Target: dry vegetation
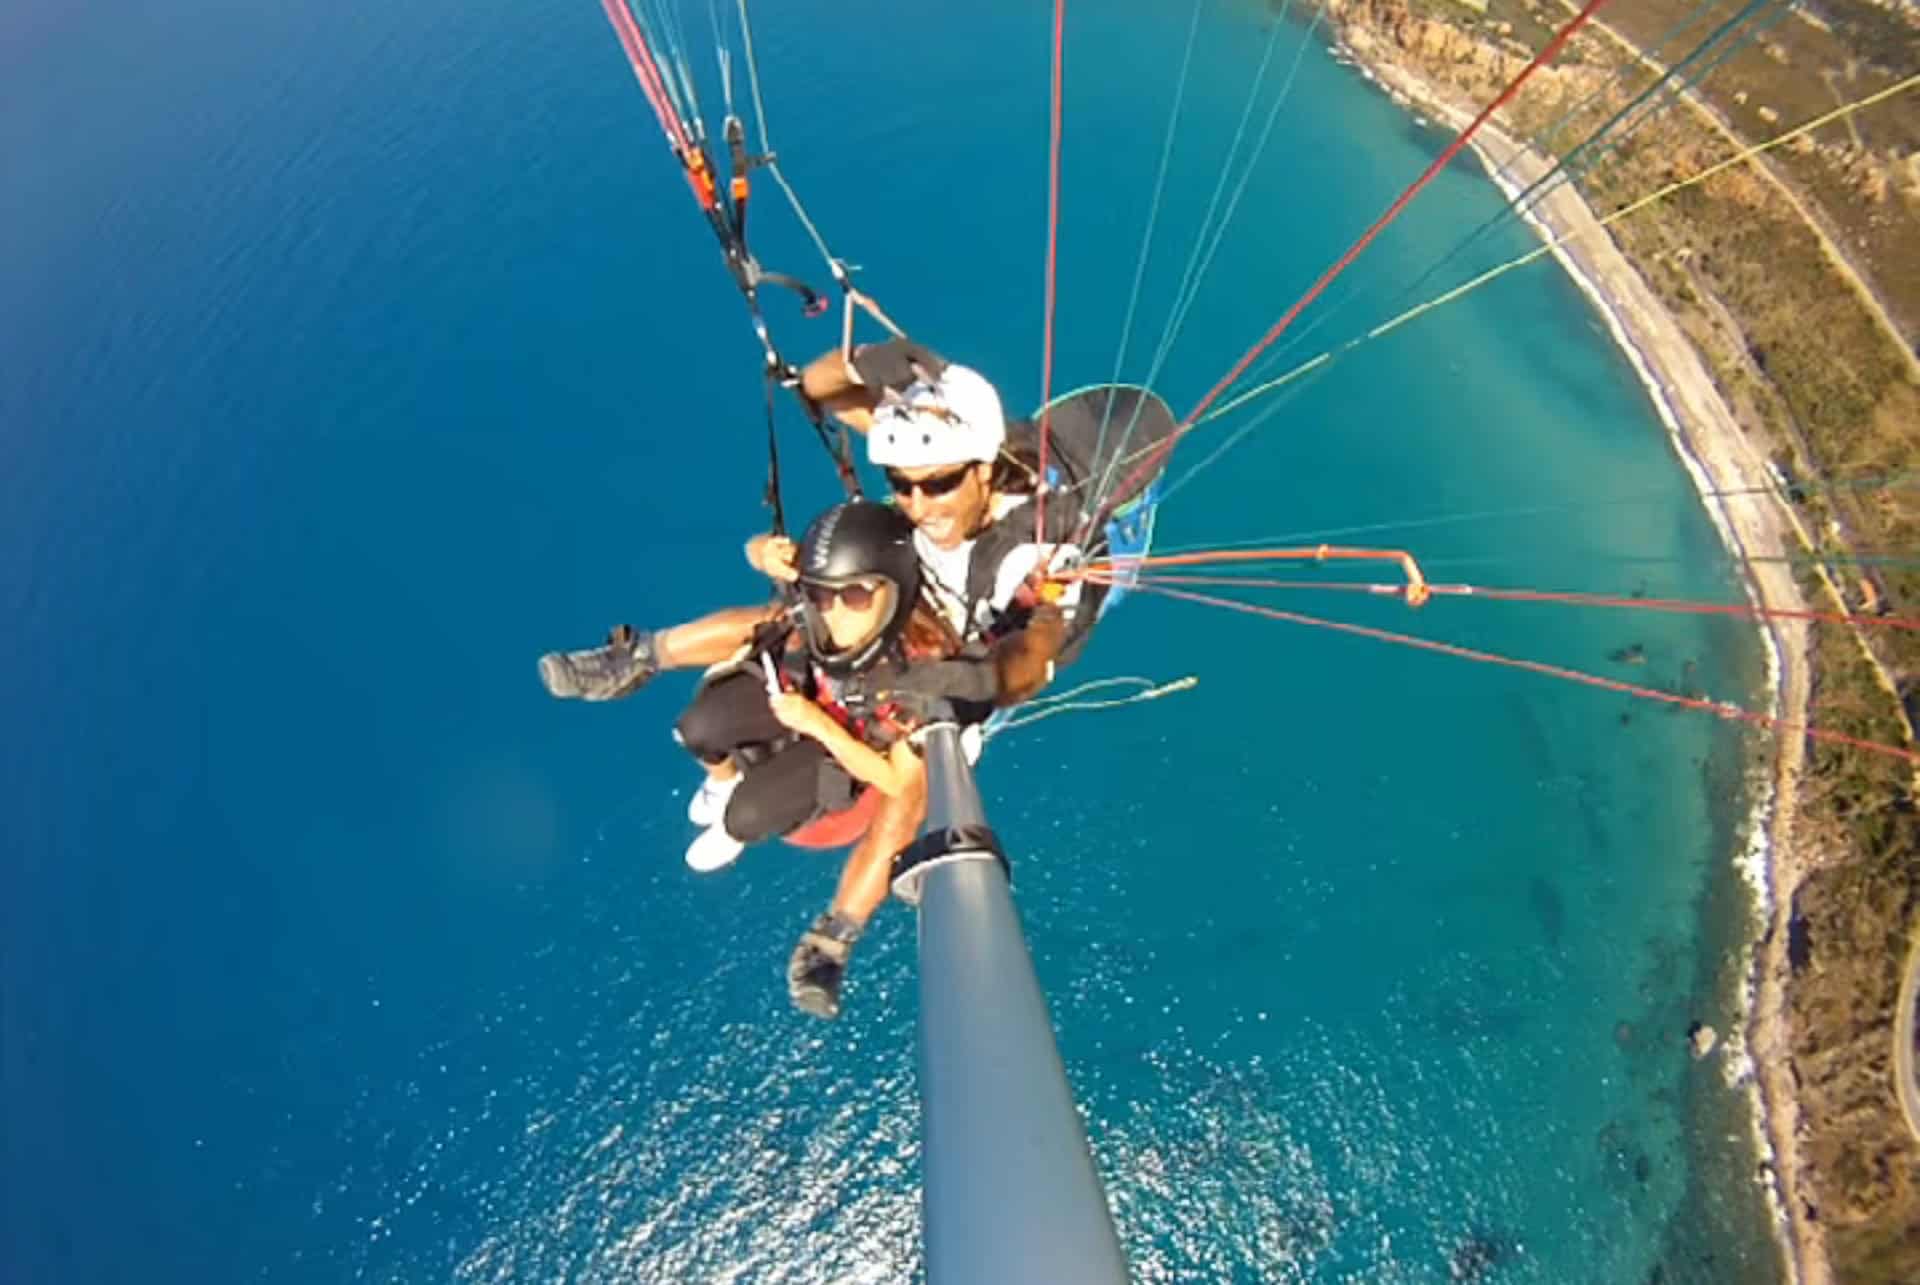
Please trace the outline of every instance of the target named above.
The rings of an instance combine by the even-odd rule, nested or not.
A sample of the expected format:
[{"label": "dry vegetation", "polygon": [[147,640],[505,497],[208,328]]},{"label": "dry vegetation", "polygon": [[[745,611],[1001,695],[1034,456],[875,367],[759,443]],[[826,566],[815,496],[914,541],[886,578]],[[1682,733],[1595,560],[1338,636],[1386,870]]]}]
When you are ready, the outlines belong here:
[{"label": "dry vegetation", "polygon": [[[1889,8],[1852,0],[1808,5],[1766,27],[1753,41],[1713,71],[1702,87],[1703,97],[1744,137],[1757,142],[1920,71],[1920,26]],[[1870,277],[1911,343],[1920,322],[1920,167],[1920,103],[1906,98],[1830,126],[1814,135],[1812,145],[1787,151],[1775,164],[1812,198],[1855,264]],[[1683,0],[1612,0],[1603,12],[1607,22],[1636,43],[1656,41],[1694,7]],[[1724,4],[1707,21],[1716,23],[1734,7]],[[1688,48],[1684,35],[1669,48]]]},{"label": "dry vegetation", "polygon": [[[1890,1025],[1908,933],[1920,909],[1920,821],[1904,803],[1909,785],[1897,765],[1843,749],[1817,747],[1802,805],[1806,843],[1827,857],[1796,898],[1790,957],[1794,971],[1789,992],[1794,1070],[1810,1125],[1804,1150],[1836,1274],[1843,1282],[1909,1282],[1920,1279],[1920,1154],[1891,1098]],[[1832,632],[1817,652],[1816,705],[1822,720],[1883,738],[1898,732],[1893,716],[1850,637]]]}]

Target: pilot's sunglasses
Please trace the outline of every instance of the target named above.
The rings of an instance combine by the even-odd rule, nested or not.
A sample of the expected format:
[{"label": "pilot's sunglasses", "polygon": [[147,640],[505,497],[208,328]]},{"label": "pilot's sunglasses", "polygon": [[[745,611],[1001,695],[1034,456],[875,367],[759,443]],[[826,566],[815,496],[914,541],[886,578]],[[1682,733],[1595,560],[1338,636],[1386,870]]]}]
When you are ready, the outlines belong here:
[{"label": "pilot's sunglasses", "polygon": [[837,598],[847,609],[854,611],[864,611],[873,605],[877,590],[872,585],[856,583],[842,586],[808,584],[805,589],[807,596],[816,609],[822,611],[828,610]]},{"label": "pilot's sunglasses", "polygon": [[927,499],[948,495],[962,485],[974,466],[969,464],[949,471],[918,479],[912,479],[892,469],[884,470],[888,484],[895,494],[904,498],[916,489]]}]

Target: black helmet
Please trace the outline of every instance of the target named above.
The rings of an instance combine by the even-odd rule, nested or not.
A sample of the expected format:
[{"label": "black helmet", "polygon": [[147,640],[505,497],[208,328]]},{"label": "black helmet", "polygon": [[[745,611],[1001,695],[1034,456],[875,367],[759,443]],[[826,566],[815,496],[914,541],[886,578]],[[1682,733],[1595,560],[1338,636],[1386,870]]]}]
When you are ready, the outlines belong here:
[{"label": "black helmet", "polygon": [[[869,665],[899,639],[921,591],[921,569],[913,544],[914,524],[894,507],[857,499],[840,503],[815,519],[805,533],[798,550],[797,561],[808,645],[817,663],[831,674],[845,674]],[[847,647],[836,646],[822,613],[836,591],[865,589],[879,593],[885,600],[878,626],[866,637]]]}]

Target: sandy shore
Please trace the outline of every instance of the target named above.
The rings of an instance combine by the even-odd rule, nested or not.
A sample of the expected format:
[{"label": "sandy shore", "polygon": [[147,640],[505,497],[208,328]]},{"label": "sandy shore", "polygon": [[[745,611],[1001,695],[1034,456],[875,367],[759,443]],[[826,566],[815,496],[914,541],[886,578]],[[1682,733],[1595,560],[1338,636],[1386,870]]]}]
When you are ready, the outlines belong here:
[{"label": "sandy shore", "polygon": [[[1794,515],[1769,493],[1722,499],[1709,493],[1772,487],[1765,450],[1737,424],[1693,345],[1570,184],[1563,185],[1535,206],[1529,220],[1549,238],[1573,237],[1554,253],[1607,319],[1610,329],[1641,374],[1728,549],[1741,558],[1778,557],[1792,552]],[[1802,737],[1772,737],[1772,771],[1757,800],[1745,872],[1756,891],[1759,918],[1749,971],[1744,1047],[1726,1054],[1754,1091],[1756,1131],[1766,1157],[1790,1275],[1802,1285],[1827,1285],[1832,1280],[1820,1227],[1810,1217],[1800,1178],[1801,1115],[1788,1056],[1786,1005],[1788,923],[1793,893],[1808,870],[1794,840],[1794,807],[1804,754]],[[1793,723],[1804,721],[1809,697],[1808,638],[1804,623],[1784,622],[1767,625],[1772,714]],[[1366,51],[1355,60],[1392,94],[1458,130],[1473,114],[1435,92],[1426,82]],[[1512,195],[1547,172],[1551,163],[1488,126],[1476,134],[1476,152]],[[1806,605],[1787,563],[1744,563],[1749,596],[1768,608],[1803,609]]]}]

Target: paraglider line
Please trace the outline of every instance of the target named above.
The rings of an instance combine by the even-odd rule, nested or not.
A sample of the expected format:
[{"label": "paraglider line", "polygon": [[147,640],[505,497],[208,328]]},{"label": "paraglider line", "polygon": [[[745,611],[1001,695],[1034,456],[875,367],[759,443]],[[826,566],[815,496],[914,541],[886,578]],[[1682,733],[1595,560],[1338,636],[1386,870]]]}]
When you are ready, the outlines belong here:
[{"label": "paraglider line", "polygon": [[845,264],[833,253],[784,174],[770,139],[761,88],[751,22],[747,9],[747,0],[738,0],[737,7],[743,42],[743,48],[762,152],[766,157],[766,169],[785,196],[791,208],[843,290],[850,290]]},{"label": "paraglider line", "polygon": [[673,150],[684,157],[692,146],[682,122],[670,105],[660,73],[630,11],[623,0],[603,0],[603,7],[627,55],[631,67]]},{"label": "paraglider line", "polygon": [[[1313,37],[1326,12],[1326,0],[1321,0],[1294,56],[1234,190],[1218,223],[1211,228],[1211,236],[1203,223],[1202,237],[1207,241],[1203,252],[1196,246],[1199,261],[1192,271],[1192,281],[1177,302],[1167,338],[1167,355],[1198,298],[1200,287],[1209,272],[1271,137],[1280,114],[1289,99],[1306,54],[1312,45]],[[1284,10],[1275,21],[1278,25],[1288,18]]]},{"label": "paraglider line", "polygon": [[[1191,675],[1157,685],[1150,679],[1134,677],[1118,677],[1091,681],[1054,697],[1033,700],[1020,707],[1020,712],[986,734],[989,739],[1062,714],[1104,711],[1142,703],[1192,689],[1198,682],[1198,677]],[[1126,686],[1138,689],[1125,696],[1092,700],[1084,698],[1089,692],[1117,686]]]},{"label": "paraglider line", "polygon": [[[1064,0],[1055,0],[1053,33],[1050,147],[1050,189],[1045,274],[1045,313],[1043,342],[1042,407],[1050,407],[1056,301],[1058,236],[1061,192],[1060,165],[1062,137],[1063,62],[1064,48]],[[1045,543],[1045,480],[1048,464],[1051,410],[1042,409],[1039,428],[1038,472],[1043,484],[1035,490],[1036,543]]]},{"label": "paraglider line", "polygon": [[[1740,498],[1762,496],[1792,500],[1780,485],[1676,491],[1670,488],[1562,504],[1513,507],[1388,520],[1264,536],[1233,543],[1162,549],[1162,554],[1287,545],[1366,534],[1446,526],[1473,522],[1540,517],[1642,504],[1669,503],[1679,500]],[[1806,480],[1792,485],[1805,491],[1861,491],[1902,488],[1920,481],[1920,470],[1904,470],[1896,472],[1849,479]]]},{"label": "paraglider line", "polygon": [[1135,587],[1145,592],[1356,636],[1487,664],[1506,667],[1713,715],[1724,720],[1748,723],[1779,733],[1799,733],[1817,741],[1843,745],[1920,764],[1920,752],[1854,736],[1802,722],[1784,720],[1733,704],[1645,687],[1573,669],[1356,624],[1321,618],[1204,594],[1140,583]]},{"label": "paraglider line", "polygon": [[[1542,245],[1406,311],[1268,383],[1255,386],[1212,411],[1196,423],[1204,423],[1222,417],[1247,402],[1284,385],[1308,369],[1330,362],[1364,343],[1381,337],[1426,313],[1451,302],[1520,267],[1527,266],[1591,231],[1586,227],[1552,239]],[[1920,86],[1920,74],[1834,110],[1763,143],[1748,147],[1692,176],[1669,184],[1596,221],[1594,227],[1606,227],[1652,204],[1705,181],[1726,170],[1873,105]]]},{"label": "paraglider line", "polygon": [[[1192,58],[1204,0],[1196,0],[1149,207],[1149,213],[1141,241],[1111,380],[1117,386],[1124,365],[1160,213],[1163,206],[1164,190],[1190,74]],[[1107,433],[1112,415],[1113,398],[1110,393],[1103,411],[1094,459],[1104,457]]]},{"label": "paraglider line", "polygon": [[1500,92],[1361,236],[1199,402],[1184,421],[1190,426],[1251,364],[1396,219],[1422,190],[1464,149],[1498,109],[1512,99],[1537,70],[1552,60],[1573,36],[1608,0],[1591,0],[1546,44],[1517,76]]},{"label": "paraglider line", "polygon": [[[1473,119],[1364,233],[1284,314],[1232,367],[1196,405],[1163,444],[1167,449],[1199,423],[1204,413],[1347,267],[1396,219],[1422,190],[1459,154],[1499,108],[1515,97],[1532,75],[1554,58],[1576,33],[1609,0],[1590,0],[1540,51],[1519,74]],[[1159,460],[1151,456],[1112,493],[1126,493]]]},{"label": "paraglider line", "polygon": [[[1212,216],[1219,203],[1276,46],[1279,32],[1286,23],[1290,2],[1286,1],[1274,23],[1273,32],[1227,155],[1228,161],[1218,180],[1172,310],[1145,383],[1151,386],[1168,360],[1265,151],[1279,117],[1289,99],[1304,58],[1327,9],[1327,0],[1321,0],[1302,38],[1280,88],[1269,109],[1238,180],[1216,226]],[[1126,448],[1132,439],[1144,403],[1136,403],[1120,445],[1101,476],[1095,494],[1104,495],[1117,470],[1127,462]],[[1092,528],[1085,525],[1074,541],[1083,545]],[[1104,452],[1104,421],[1102,450],[1095,453],[1098,459]]]},{"label": "paraglider line", "polygon": [[[1144,456],[1154,456],[1131,477],[1138,478],[1157,464],[1157,456],[1194,429],[1224,417],[1248,403],[1287,386],[1304,375],[1323,369],[1367,342],[1381,338],[1425,314],[1454,301],[1508,273],[1535,262],[1598,228],[1603,228],[1764,153],[1920,86],[1920,73],[1898,83],[1833,110],[1762,143],[1747,147],[1698,173],[1666,185],[1597,220],[1596,224],[1558,237],[1402,313],[1364,333],[1320,354],[1273,380],[1258,384],[1183,426],[1163,440],[1142,449],[1121,462],[1129,463]],[[1217,449],[1207,460],[1189,470],[1169,489],[1169,493],[1191,482],[1200,469],[1223,453]],[[1238,442],[1260,420],[1236,430],[1231,442]]]},{"label": "paraglider line", "polygon": [[[1144,386],[1153,387],[1169,359],[1212,260],[1207,248],[1223,237],[1234,212],[1231,204],[1217,228],[1214,220],[1230,179],[1285,25],[1287,1],[1281,14],[1271,21],[1270,33],[1206,208],[1147,371],[1140,381]],[[1093,484],[1092,494],[1103,504],[1117,470],[1132,460],[1126,450],[1137,426],[1143,403],[1136,402],[1118,449]],[[1245,176],[1238,190],[1242,191],[1258,163],[1286,94],[1284,88],[1274,102],[1259,140],[1247,155]],[[1084,522],[1074,541],[1083,544],[1093,528]],[[1303,33],[1300,52],[1304,53],[1313,33]],[[1105,423],[1103,419],[1101,447],[1094,458],[1104,455]]]},{"label": "paraglider line", "polygon": [[[1754,0],[1731,20],[1707,37],[1577,145],[1555,158],[1551,141],[1582,109],[1639,65],[1625,63],[1531,143],[1533,149],[1554,158],[1554,164],[1413,281],[1395,293],[1388,307],[1395,310],[1419,295],[1421,288],[1480,242],[1487,234],[1526,214],[1566,182],[1576,182],[1597,172],[1605,157],[1582,161],[1582,155],[1604,141],[1614,156],[1627,137],[1657,113],[1682,101],[1685,93],[1725,60],[1791,11],[1791,0],[1766,22],[1749,24],[1740,41],[1722,52],[1705,68],[1687,69],[1730,29],[1775,0]],[[1252,374],[1258,376],[1280,366],[1283,359],[1367,291],[1357,285],[1264,357]],[[1714,7],[1708,0],[1644,53],[1649,59],[1673,37]],[[1665,97],[1654,109],[1616,131],[1616,126],[1665,88]],[[1492,173],[1496,183],[1508,174],[1525,153],[1519,150]],[[1685,71],[1678,85],[1667,89],[1668,83]]]},{"label": "paraglider line", "polygon": [[[1434,597],[1469,597],[1492,601],[1544,603],[1619,609],[1635,609],[1668,614],[1720,615],[1754,619],[1791,620],[1920,631],[1920,618],[1860,614],[1708,602],[1567,591],[1544,591],[1457,584],[1427,584],[1427,592]],[[1140,583],[1192,587],[1239,587],[1284,590],[1316,590],[1397,597],[1404,594],[1405,586],[1391,583],[1345,582],[1276,579],[1230,575],[1177,575],[1140,576]],[[1097,565],[1086,574],[1095,583],[1109,579]]]}]

